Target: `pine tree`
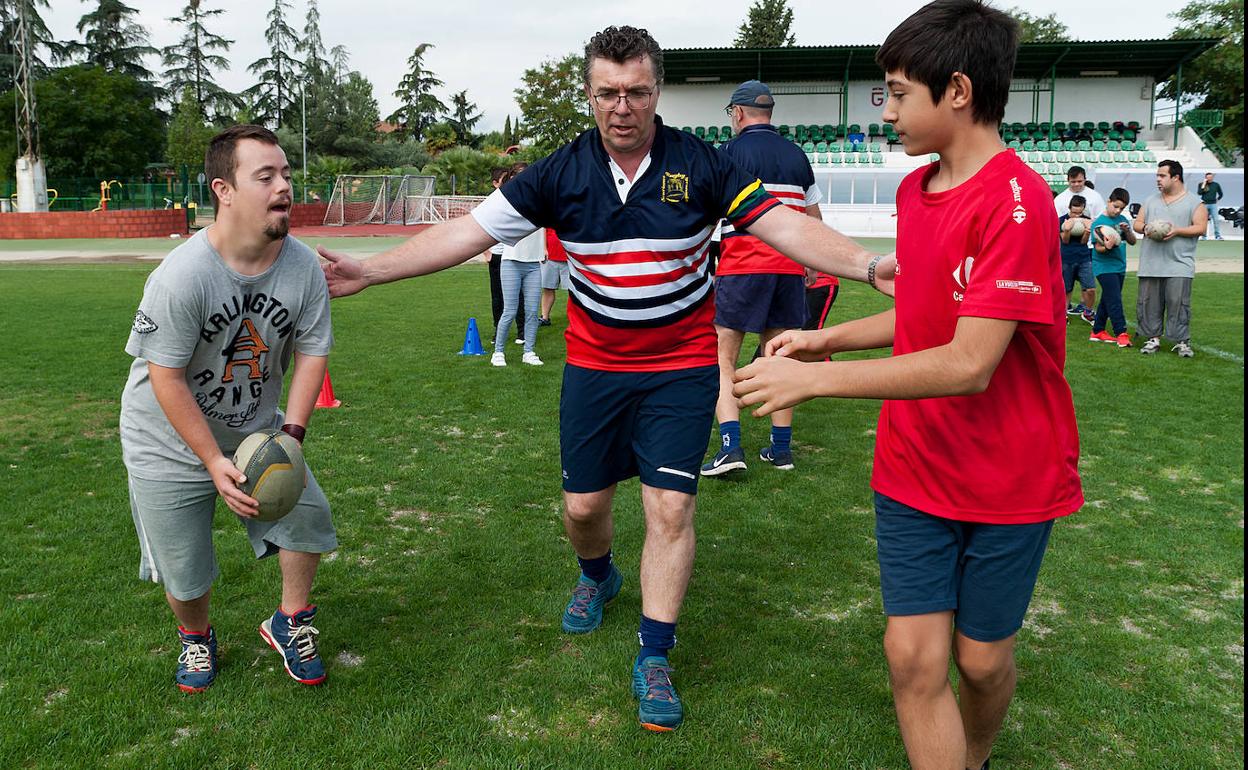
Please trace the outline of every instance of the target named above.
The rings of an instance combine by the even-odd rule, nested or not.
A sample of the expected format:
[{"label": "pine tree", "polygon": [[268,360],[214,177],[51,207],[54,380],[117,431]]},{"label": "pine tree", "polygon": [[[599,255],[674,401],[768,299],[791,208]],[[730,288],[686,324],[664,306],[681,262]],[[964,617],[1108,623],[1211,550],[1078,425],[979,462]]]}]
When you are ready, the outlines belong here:
[{"label": "pine tree", "polygon": [[40,79],[49,72],[51,64],[66,60],[69,54],[64,45],[54,40],[52,34],[37,9],[49,7],[49,0],[0,0],[0,91],[11,90],[16,67],[13,42],[15,36],[19,6],[25,6],[25,17],[28,37],[30,41],[29,59],[33,79]]},{"label": "pine tree", "polygon": [[502,133],[502,139],[503,149],[506,149],[514,144],[514,139],[512,125],[510,115],[507,115]]},{"label": "pine tree", "polygon": [[334,83],[340,85],[346,80],[349,69],[349,50],[343,45],[337,45],[332,48],[329,53]]},{"label": "pine tree", "polygon": [[786,0],[757,0],[749,9],[747,18],[740,26],[733,46],[744,48],[770,48],[795,45],[795,37],[791,32],[793,21],[793,12],[787,5]]},{"label": "pine tree", "polygon": [[228,69],[229,63],[224,55],[234,41],[209,32],[205,25],[205,21],[223,13],[223,9],[208,9],[201,0],[189,0],[180,15],[167,20],[184,27],[180,41],[163,49],[162,56],[169,93],[181,95],[189,88],[194,102],[198,106],[201,117],[211,117],[219,122],[226,115],[232,114],[241,104],[237,97],[217,84],[213,76],[213,70]]},{"label": "pine tree", "polygon": [[106,70],[120,72],[143,82],[152,82],[155,78],[154,74],[142,65],[143,56],[159,54],[157,50],[149,45],[149,36],[147,30],[134,20],[139,11],[118,0],[97,0],[97,9],[82,16],[76,27],[77,31],[85,37],[82,42],[73,41],[66,46],[72,55],[84,62],[98,66]]},{"label": "pine tree", "polygon": [[291,53],[297,47],[298,37],[286,20],[291,5],[285,0],[274,0],[274,4],[266,17],[265,39],[269,46],[269,56],[257,60],[248,66],[248,71],[260,77],[259,81],[248,90],[254,101],[254,112],[256,119],[278,127],[285,125],[294,104],[295,87],[301,64]]},{"label": "pine tree", "polygon": [[446,122],[452,127],[459,139],[461,144],[475,146],[475,140],[472,128],[482,119],[482,114],[477,111],[477,105],[468,100],[466,89],[451,96],[451,108],[446,117]]},{"label": "pine tree", "polygon": [[421,140],[427,128],[433,124],[438,116],[446,111],[445,105],[432,93],[432,89],[444,85],[433,73],[423,67],[423,56],[434,45],[429,43],[420,43],[408,61],[409,71],[400,82],[394,96],[400,100],[401,106],[386,119],[391,122],[399,124],[413,139]]},{"label": "pine tree", "polygon": [[319,78],[328,69],[325,57],[326,53],[319,27],[319,21],[320,17],[317,0],[308,0],[308,7],[302,39],[297,42],[296,52],[302,56],[305,76],[312,79]]}]

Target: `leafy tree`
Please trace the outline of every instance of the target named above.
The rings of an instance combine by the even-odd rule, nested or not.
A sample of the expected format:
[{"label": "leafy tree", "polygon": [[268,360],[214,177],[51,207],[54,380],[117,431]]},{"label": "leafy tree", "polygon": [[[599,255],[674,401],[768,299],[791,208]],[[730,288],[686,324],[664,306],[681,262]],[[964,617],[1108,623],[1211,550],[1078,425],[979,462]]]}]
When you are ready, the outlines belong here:
[{"label": "leafy tree", "polygon": [[189,0],[180,15],[167,20],[183,27],[183,34],[178,42],[163,49],[162,56],[169,93],[182,94],[189,87],[202,116],[214,118],[218,122],[224,122],[221,117],[240,107],[238,97],[218,85],[213,76],[213,70],[228,69],[229,63],[224,55],[234,41],[226,39],[209,31],[204,22],[223,13],[223,9],[208,9],[201,0]]},{"label": "leafy tree", "polygon": [[269,46],[269,55],[249,64],[248,70],[259,77],[259,82],[249,90],[255,99],[254,107],[257,118],[275,126],[281,126],[289,120],[292,107],[298,115],[298,109],[294,102],[297,97],[297,80],[301,64],[292,54],[298,43],[297,35],[286,20],[291,5],[285,0],[274,0],[274,5],[267,15],[265,38]]},{"label": "leafy tree", "polygon": [[[152,88],[129,75],[88,64],[79,64],[54,70],[34,85],[40,118],[40,143],[50,180],[84,176],[94,180],[121,178],[142,173],[146,165],[163,159],[166,135],[163,120],[155,105],[156,95]],[[0,163],[11,167],[16,151],[12,131],[0,134]],[[15,95],[10,92],[0,97],[11,105]]]},{"label": "leafy tree", "polygon": [[491,182],[491,173],[495,168],[508,163],[497,156],[461,146],[450,149],[440,154],[423,168],[421,173],[436,176],[435,193],[442,195],[452,194],[452,177],[454,177],[454,193],[458,195],[486,195],[493,190]]},{"label": "leafy tree", "polygon": [[[1200,99],[1194,106],[1200,109],[1219,109],[1224,111],[1224,125],[1217,140],[1225,146],[1242,148],[1244,144],[1244,32],[1245,10],[1243,0],[1194,0],[1171,16],[1181,22],[1172,34],[1172,38],[1218,38],[1220,43],[1183,67],[1183,89],[1185,94],[1199,95]],[[1176,94],[1176,78],[1171,78],[1160,89],[1158,95],[1164,98],[1174,99]]]},{"label": "leafy tree", "polygon": [[406,134],[417,140],[423,139],[425,131],[436,121],[437,116],[447,111],[445,105],[432,93],[433,89],[445,85],[433,73],[423,67],[423,57],[428,50],[434,47],[431,43],[420,43],[415,49],[408,61],[409,70],[400,82],[393,95],[400,100],[400,107],[388,117],[387,121],[398,124]]},{"label": "leafy tree", "polygon": [[[550,151],[570,141],[579,133],[593,126],[593,119],[588,113],[587,100],[584,93],[582,75],[583,57],[577,54],[569,54],[561,60],[545,60],[538,67],[526,70],[522,76],[522,86],[514,91],[520,107],[527,134],[538,146]],[[518,125],[505,125],[504,135],[511,129],[513,143],[517,142],[520,131]]]},{"label": "leafy tree", "polygon": [[749,8],[746,20],[739,27],[733,46],[743,48],[771,48],[795,45],[795,37],[791,31],[793,20],[793,12],[788,6],[786,0],[758,0]]},{"label": "leafy tree", "polygon": [[118,0],[97,0],[96,9],[82,16],[75,28],[84,36],[83,42],[69,42],[67,47],[71,55],[87,63],[102,67],[106,70],[121,72],[142,81],[151,82],[155,79],[154,74],[142,65],[143,56],[159,54],[157,50],[149,45],[148,31],[134,19],[138,14],[138,10]]},{"label": "leafy tree", "polygon": [[477,105],[468,101],[466,89],[451,96],[451,109],[447,116],[447,122],[463,144],[471,146],[475,145],[475,138],[472,130],[482,117],[481,113],[477,112]]},{"label": "leafy tree", "polygon": [[429,127],[426,132],[424,144],[428,152],[435,156],[446,150],[456,146],[459,142],[459,137],[452,125],[448,122],[440,122]]},{"label": "leafy tree", "polygon": [[378,139],[376,128],[379,118],[378,106],[371,82],[358,72],[350,72],[340,86],[328,91],[313,104],[309,102],[308,123],[308,139],[316,152],[354,158],[363,162],[371,162]]},{"label": "leafy tree", "polygon": [[1045,16],[1033,15],[1016,6],[1007,10],[1008,14],[1014,18],[1020,24],[1020,42],[1063,42],[1071,39],[1067,25],[1059,20],[1056,13],[1051,13]]},{"label": "leafy tree", "polygon": [[50,63],[66,60],[69,54],[64,45],[55,41],[39,12],[38,7],[49,7],[49,0],[0,0],[0,88],[8,90],[13,88],[16,65],[13,42],[15,38],[19,5],[24,5],[27,33],[31,49],[29,53],[32,78],[37,79],[47,74]]},{"label": "leafy tree", "polygon": [[209,143],[216,132],[214,128],[206,124],[200,103],[196,98],[193,88],[188,85],[182,90],[182,97],[176,108],[168,129],[166,158],[176,171],[184,165],[190,167],[192,177],[202,170],[206,151]]}]

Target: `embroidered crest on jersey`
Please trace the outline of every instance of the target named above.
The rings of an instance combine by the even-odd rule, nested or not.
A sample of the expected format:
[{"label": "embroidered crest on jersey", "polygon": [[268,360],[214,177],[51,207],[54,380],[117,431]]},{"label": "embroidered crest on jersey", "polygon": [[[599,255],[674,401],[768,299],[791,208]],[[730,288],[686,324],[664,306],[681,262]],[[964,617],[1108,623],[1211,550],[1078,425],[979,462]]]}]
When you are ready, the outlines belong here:
[{"label": "embroidered crest on jersey", "polygon": [[142,334],[152,333],[158,329],[158,325],[148,316],[142,310],[137,310],[134,317],[132,328],[135,333]]},{"label": "embroidered crest on jersey", "polygon": [[660,197],[663,202],[672,203],[689,202],[689,176],[685,174],[669,172],[664,172],[662,179]]}]

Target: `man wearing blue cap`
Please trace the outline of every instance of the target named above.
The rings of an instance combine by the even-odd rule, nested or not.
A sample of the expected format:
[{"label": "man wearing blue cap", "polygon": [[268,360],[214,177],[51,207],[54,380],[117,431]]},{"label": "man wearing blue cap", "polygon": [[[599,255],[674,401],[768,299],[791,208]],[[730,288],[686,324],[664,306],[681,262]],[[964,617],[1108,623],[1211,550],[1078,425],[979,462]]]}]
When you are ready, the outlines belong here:
[{"label": "man wearing blue cap", "polygon": [[[720,390],[715,415],[720,426],[721,442],[715,456],[702,467],[702,476],[720,476],[747,468],[741,441],[738,403],[732,393],[733,377],[745,332],[759,333],[763,344],[785,330],[802,328],[807,319],[804,267],[750,234],[738,231],[725,219],[720,227],[721,253],[715,277],[716,307],[714,322],[717,334]],[[766,190],[786,206],[820,220],[820,195],[808,158],[797,146],[782,137],[770,122],[775,101],[768,86],[757,80],[744,81],[733,93],[726,109],[736,137],[720,148],[740,166],[761,180]],[[791,446],[793,409],[772,412],[771,444],[760,451],[759,459],[781,470],[793,469]]]}]

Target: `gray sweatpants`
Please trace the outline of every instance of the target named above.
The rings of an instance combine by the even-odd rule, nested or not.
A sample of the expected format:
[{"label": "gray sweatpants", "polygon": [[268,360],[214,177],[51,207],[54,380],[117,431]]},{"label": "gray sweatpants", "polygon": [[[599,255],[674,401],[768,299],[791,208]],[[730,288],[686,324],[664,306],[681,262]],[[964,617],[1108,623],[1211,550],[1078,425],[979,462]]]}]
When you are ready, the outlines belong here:
[{"label": "gray sweatpants", "polygon": [[1151,338],[1163,336],[1163,313],[1164,317],[1164,337],[1173,342],[1190,341],[1190,302],[1192,278],[1168,277],[1140,277],[1137,301],[1137,326],[1140,337]]}]

